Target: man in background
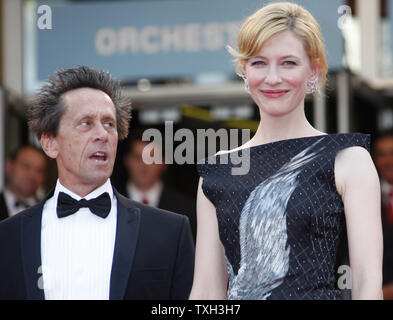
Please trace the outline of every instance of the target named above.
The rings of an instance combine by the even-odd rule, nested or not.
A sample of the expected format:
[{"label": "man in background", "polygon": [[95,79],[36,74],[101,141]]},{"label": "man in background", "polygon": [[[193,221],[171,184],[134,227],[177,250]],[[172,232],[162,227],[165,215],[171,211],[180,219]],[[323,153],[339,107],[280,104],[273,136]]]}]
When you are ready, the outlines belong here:
[{"label": "man in background", "polygon": [[384,248],[383,265],[383,291],[385,300],[393,300],[393,130],[388,130],[379,134],[373,145],[373,155],[376,167],[379,173],[381,182],[382,218]]},{"label": "man in background", "polygon": [[189,219],[195,243],[196,235],[196,224],[195,201],[173,189],[165,183],[163,177],[167,169],[167,165],[165,164],[161,146],[157,145],[147,147],[152,151],[151,157],[155,158],[155,152],[159,152],[161,160],[162,159],[161,163],[156,163],[146,164],[142,157],[143,151],[151,142],[142,140],[142,133],[138,132],[132,135],[127,151],[124,157],[124,164],[128,174],[128,179],[125,186],[119,188],[120,193],[131,199],[145,204],[151,206],[181,214],[186,215]]},{"label": "man in background", "polygon": [[0,221],[14,215],[27,208],[36,204],[38,200],[37,193],[40,187],[42,187],[45,181],[47,173],[48,163],[46,155],[39,149],[30,145],[27,145],[20,147],[11,154],[6,161],[5,170],[6,182],[6,186],[3,192],[0,193]]}]

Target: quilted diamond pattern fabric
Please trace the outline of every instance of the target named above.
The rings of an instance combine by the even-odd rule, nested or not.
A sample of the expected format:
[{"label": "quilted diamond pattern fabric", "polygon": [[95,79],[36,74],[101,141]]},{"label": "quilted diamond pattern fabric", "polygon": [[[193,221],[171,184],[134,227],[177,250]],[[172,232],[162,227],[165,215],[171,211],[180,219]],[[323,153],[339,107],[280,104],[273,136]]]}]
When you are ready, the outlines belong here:
[{"label": "quilted diamond pattern fabric", "polygon": [[[216,207],[220,238],[224,246],[230,279],[229,288],[234,284],[234,299],[339,299],[342,295],[336,284],[335,269],[339,240],[345,232],[345,219],[343,202],[336,189],[334,171],[334,164],[337,153],[344,148],[359,146],[369,150],[370,135],[356,133],[346,134],[332,134],[283,140],[251,147],[246,151],[236,151],[241,158],[243,152],[249,155],[250,169],[247,174],[233,175],[231,169],[239,164],[232,164],[230,158],[224,162],[220,156],[214,156],[201,160],[196,167],[203,180],[202,188],[205,195]],[[260,223],[259,230],[244,229],[240,222],[246,202],[255,189],[268,183],[272,177],[280,177],[280,171],[287,167],[300,153],[308,151],[303,155],[308,159],[296,167],[295,186],[288,199],[280,199],[282,191],[274,191],[274,202],[266,197],[266,192],[259,195],[260,206],[253,213],[253,225]],[[289,248],[289,264],[284,277],[278,275],[275,281],[271,282],[272,272],[268,275],[266,264],[270,261],[246,261],[253,264],[253,275],[248,275],[247,279],[261,279],[251,283],[237,278],[246,257],[253,257],[252,250],[267,250],[265,246],[259,248],[240,235],[246,233],[252,232],[262,239],[269,239],[270,233],[275,236],[277,241],[285,237],[286,248],[273,248],[276,265],[277,258]],[[274,218],[271,226],[266,229],[264,217],[267,211],[273,217],[280,214],[285,214],[286,232],[274,233]],[[261,290],[269,294],[255,295],[255,286],[260,286]],[[257,269],[263,262],[265,267]],[[269,256],[261,252],[262,257]]]}]

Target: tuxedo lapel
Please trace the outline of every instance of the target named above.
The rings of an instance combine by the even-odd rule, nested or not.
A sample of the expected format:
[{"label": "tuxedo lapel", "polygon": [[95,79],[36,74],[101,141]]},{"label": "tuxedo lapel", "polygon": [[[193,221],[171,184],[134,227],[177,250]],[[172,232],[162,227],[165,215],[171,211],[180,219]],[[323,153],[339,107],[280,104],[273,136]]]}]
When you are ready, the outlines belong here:
[{"label": "tuxedo lapel", "polygon": [[31,208],[20,213],[22,216],[22,222],[21,235],[22,239],[21,244],[23,267],[24,271],[27,295],[28,299],[37,300],[44,300],[44,295],[41,264],[41,226],[42,210],[45,202],[48,198],[47,198]]},{"label": "tuxedo lapel", "polygon": [[116,300],[123,299],[133,263],[139,231],[140,217],[140,209],[134,206],[131,201],[122,196],[115,190],[114,190],[117,200],[117,216],[116,237],[114,253],[112,267],[110,285],[110,300]]}]

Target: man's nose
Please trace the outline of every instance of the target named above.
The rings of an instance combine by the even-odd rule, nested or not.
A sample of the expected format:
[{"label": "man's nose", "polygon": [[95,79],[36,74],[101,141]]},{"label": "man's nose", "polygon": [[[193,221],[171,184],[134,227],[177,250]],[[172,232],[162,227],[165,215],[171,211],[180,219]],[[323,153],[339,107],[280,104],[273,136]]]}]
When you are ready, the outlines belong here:
[{"label": "man's nose", "polygon": [[108,139],[108,132],[104,125],[105,124],[99,123],[95,125],[94,132],[94,139],[98,140],[105,141]]}]

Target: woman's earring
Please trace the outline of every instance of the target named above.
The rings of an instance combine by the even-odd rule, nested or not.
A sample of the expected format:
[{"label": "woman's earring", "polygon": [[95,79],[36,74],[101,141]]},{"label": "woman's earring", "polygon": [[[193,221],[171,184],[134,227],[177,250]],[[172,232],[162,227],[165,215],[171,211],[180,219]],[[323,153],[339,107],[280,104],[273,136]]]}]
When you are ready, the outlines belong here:
[{"label": "woman's earring", "polygon": [[316,92],[317,92],[318,86],[318,77],[315,78],[311,80],[307,80],[306,83],[306,94],[312,94]]},{"label": "woman's earring", "polygon": [[250,93],[248,82],[246,78],[244,78],[245,87],[245,91],[248,93]]}]

